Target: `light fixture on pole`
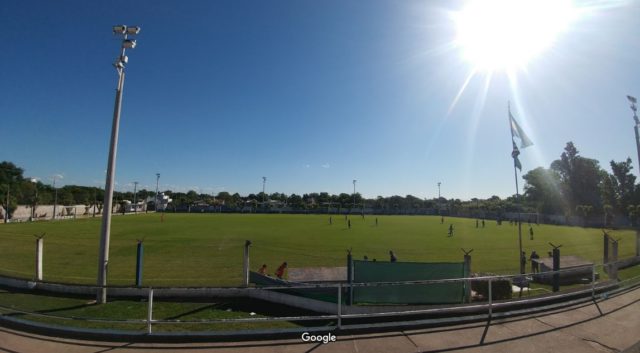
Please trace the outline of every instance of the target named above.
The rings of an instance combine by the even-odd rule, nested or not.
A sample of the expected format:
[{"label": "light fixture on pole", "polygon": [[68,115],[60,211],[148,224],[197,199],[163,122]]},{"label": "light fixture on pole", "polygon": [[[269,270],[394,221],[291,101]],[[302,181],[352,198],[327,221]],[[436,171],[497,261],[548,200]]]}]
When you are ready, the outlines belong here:
[{"label": "light fixture on pole", "polygon": [[263,191],[262,189],[263,197],[263,207],[265,206],[266,198],[265,190],[267,177],[264,176],[262,177],[263,181]]},{"label": "light fixture on pole", "polygon": [[54,221],[56,218],[57,200],[57,196],[58,194],[56,186],[56,180],[57,178],[62,179],[62,175],[53,175],[53,181],[54,195],[55,193],[54,200],[53,217]]},{"label": "light fixture on pole", "polygon": [[159,197],[159,183],[160,173],[156,173],[157,180],[156,181],[156,190],[155,205],[155,209],[156,213],[158,211]]},{"label": "light fixture on pole", "polygon": [[34,182],[35,192],[35,197],[34,197],[32,210],[31,221],[33,221],[34,220],[36,216],[35,211],[37,206],[38,196],[38,191],[37,178],[31,178],[30,180],[33,184]]},{"label": "light fixture on pole", "polygon": [[355,202],[356,194],[356,184],[357,180],[354,179],[353,182],[353,208],[355,208],[356,200]]},{"label": "light fixture on pole", "polygon": [[8,223],[8,218],[9,212],[10,206],[9,208],[9,203],[10,189],[11,185],[9,182],[7,185],[6,200],[4,212],[4,222],[5,224]]},{"label": "light fixture on pole", "polygon": [[637,115],[637,100],[634,96],[627,95],[627,99],[628,99],[630,103],[630,107],[633,112],[634,116],[633,117],[635,122],[635,126],[634,127],[636,144],[638,157],[638,163],[640,166],[640,135],[638,129],[640,125],[640,120]]},{"label": "light fixture on pole", "polygon": [[441,212],[441,206],[440,202],[441,196],[440,190],[441,192],[441,182],[439,182],[437,183],[438,189],[438,211],[439,215]]},{"label": "light fixture on pole", "polygon": [[137,201],[137,188],[138,182],[136,181],[134,181],[134,213],[137,214],[137,210],[138,206]]},{"label": "light fixture on pole", "polygon": [[109,251],[110,233],[113,192],[114,183],[118,137],[122,98],[125,76],[125,66],[128,62],[128,58],[125,54],[126,49],[133,49],[136,45],[136,41],[128,38],[129,35],[137,35],[140,31],[140,27],[135,26],[129,27],[122,25],[113,26],[113,35],[122,36],[123,40],[121,44],[120,54],[113,64],[118,74],[118,82],[115,100],[108,161],[103,208],[103,214],[101,230],[100,247],[98,264],[97,293],[97,303],[106,303],[107,299],[107,293],[106,289],[107,281],[107,269],[109,257]]}]

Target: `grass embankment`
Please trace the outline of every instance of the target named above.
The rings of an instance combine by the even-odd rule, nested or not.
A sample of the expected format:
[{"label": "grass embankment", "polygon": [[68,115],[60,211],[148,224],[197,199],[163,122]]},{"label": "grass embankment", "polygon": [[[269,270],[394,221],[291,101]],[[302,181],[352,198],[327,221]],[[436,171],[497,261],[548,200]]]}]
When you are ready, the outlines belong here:
[{"label": "grass embankment", "polygon": [[[111,300],[105,304],[98,305],[91,298],[54,296],[40,293],[27,293],[0,288],[0,311],[2,315],[62,326],[127,330],[136,331],[146,331],[146,322],[128,323],[123,321],[147,320],[148,304],[146,300],[124,299]],[[307,312],[280,305],[245,299],[224,299],[195,302],[174,301],[155,298],[153,305],[153,320],[168,320],[191,321],[287,316],[310,315]],[[202,323],[153,324],[153,331],[219,331],[295,327],[299,324],[285,321],[270,321],[272,322]],[[83,319],[114,320],[121,322],[105,322],[87,321]],[[56,318],[20,313],[21,311],[64,318]],[[323,325],[315,321],[315,325]]]}]

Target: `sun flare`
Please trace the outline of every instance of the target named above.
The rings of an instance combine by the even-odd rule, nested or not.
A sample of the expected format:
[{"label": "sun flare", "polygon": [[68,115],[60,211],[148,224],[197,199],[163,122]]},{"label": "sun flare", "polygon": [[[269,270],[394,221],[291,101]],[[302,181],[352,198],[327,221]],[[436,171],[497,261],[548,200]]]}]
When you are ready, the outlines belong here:
[{"label": "sun flare", "polygon": [[520,67],[525,67],[530,60],[539,55],[551,46],[559,34],[566,30],[576,15],[576,11],[571,0],[471,0],[462,10],[454,14],[454,19],[457,29],[456,46],[461,49],[464,59],[470,62],[475,70],[482,71],[508,70]]}]

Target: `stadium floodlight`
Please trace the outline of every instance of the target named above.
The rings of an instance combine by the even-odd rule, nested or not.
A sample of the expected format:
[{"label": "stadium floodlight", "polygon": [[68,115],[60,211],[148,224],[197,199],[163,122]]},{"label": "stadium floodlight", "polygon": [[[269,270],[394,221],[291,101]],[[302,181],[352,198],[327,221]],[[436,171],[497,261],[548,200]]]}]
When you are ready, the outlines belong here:
[{"label": "stadium floodlight", "polygon": [[438,214],[441,214],[441,206],[440,202],[441,196],[441,182],[439,182],[437,183],[438,189]]},{"label": "stadium floodlight", "polygon": [[156,191],[154,207],[156,212],[158,211],[159,197],[159,183],[160,173],[156,173]]},{"label": "stadium floodlight", "polygon": [[120,34],[125,34],[127,31],[127,26],[123,25],[115,25],[117,26],[113,26],[113,33],[117,35]]},{"label": "stadium floodlight", "polygon": [[137,210],[138,206],[137,201],[137,185],[140,183],[136,181],[134,181],[134,213],[137,214]]},{"label": "stadium floodlight", "polygon": [[52,176],[53,182],[53,188],[55,193],[54,200],[53,217],[54,221],[56,219],[57,199],[58,194],[58,190],[56,187],[56,179],[62,179],[63,177],[62,175],[56,174]]},{"label": "stadium floodlight", "polygon": [[129,27],[126,29],[126,33],[129,35],[135,35],[139,33],[141,29],[139,26],[131,26],[133,27]]},{"label": "stadium floodlight", "polygon": [[122,44],[122,47],[126,49],[131,49],[135,48],[136,44],[136,40],[125,39]]},{"label": "stadium floodlight", "polygon": [[122,35],[123,41],[120,50],[120,54],[113,65],[118,73],[118,83],[115,100],[109,152],[105,186],[105,194],[103,204],[103,213],[101,229],[100,246],[98,264],[97,288],[97,303],[106,303],[107,299],[107,269],[109,258],[110,228],[111,224],[111,217],[115,179],[115,170],[121,106],[125,75],[124,69],[128,59],[125,53],[126,49],[133,49],[136,45],[136,41],[127,39],[129,34],[139,34],[140,27],[132,27],[131,31],[128,30],[126,25],[117,25],[112,27],[114,35]]},{"label": "stadium floodlight", "polygon": [[355,202],[356,194],[356,184],[357,180],[355,178],[353,181],[353,208],[355,208],[356,200]]},{"label": "stadium floodlight", "polygon": [[635,135],[636,145],[638,157],[638,163],[640,163],[640,134],[638,130],[638,126],[640,125],[640,120],[637,115],[637,100],[634,96],[628,95],[626,97],[630,103],[630,107],[633,112],[633,116],[635,123],[634,129]]},{"label": "stadium floodlight", "polygon": [[35,189],[35,195],[32,209],[32,213],[31,220],[33,221],[35,217],[35,210],[37,206],[38,194],[38,182],[37,178],[30,178],[30,183],[31,181],[34,185]]}]

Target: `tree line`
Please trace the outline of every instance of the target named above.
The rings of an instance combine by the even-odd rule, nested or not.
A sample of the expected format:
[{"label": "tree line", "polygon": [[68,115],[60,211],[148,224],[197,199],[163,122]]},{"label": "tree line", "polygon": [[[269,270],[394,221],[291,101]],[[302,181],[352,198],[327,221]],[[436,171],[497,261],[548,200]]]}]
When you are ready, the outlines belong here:
[{"label": "tree line", "polygon": [[[486,199],[473,198],[469,200],[439,198],[423,199],[412,195],[366,198],[359,194],[316,192],[299,195],[276,192],[269,194],[259,193],[242,196],[238,193],[220,192],[216,195],[200,193],[193,190],[186,192],[162,191],[173,200],[167,209],[175,210],[198,206],[213,206],[228,211],[238,211],[250,207],[256,209],[284,208],[294,210],[322,211],[331,209],[368,210],[385,213],[443,213],[447,214],[486,217],[499,217],[507,212],[521,212],[587,217],[601,215],[605,224],[620,215],[627,217],[634,223],[640,216],[640,186],[636,184],[636,178],[631,172],[633,168],[630,157],[621,162],[610,161],[611,173],[601,168],[597,160],[582,156],[572,142],[568,142],[557,160],[553,161],[548,168],[540,167],[531,170],[522,176],[525,182],[520,202],[515,195],[502,199],[496,195]],[[53,204],[56,192],[52,185],[28,179],[23,176],[23,169],[5,160],[0,165],[0,189],[3,207],[12,211],[18,204],[25,205]],[[102,205],[105,191],[101,188],[72,185],[66,185],[57,189],[57,205]],[[134,198],[133,192],[114,192],[114,203],[137,200],[142,201],[154,195],[154,191],[143,189],[137,192]]]},{"label": "tree line", "polygon": [[572,142],[568,142],[558,160],[554,160],[548,168],[539,167],[522,176],[526,183],[524,187],[524,200],[527,207],[541,213],[548,214],[558,214],[568,216],[581,216],[586,219],[591,216],[601,215],[605,224],[610,223],[615,216],[626,216],[635,224],[640,214],[640,187],[636,183],[636,178],[632,173],[632,163],[630,157],[623,161],[610,160],[611,174],[601,168],[597,160],[582,156]]}]

